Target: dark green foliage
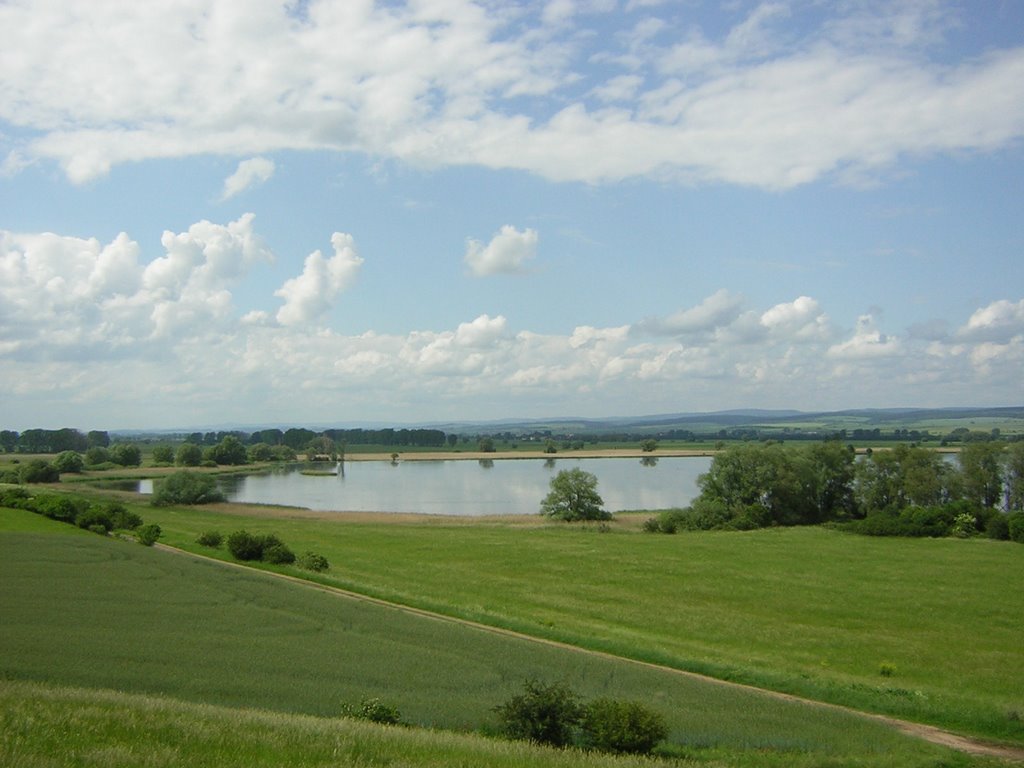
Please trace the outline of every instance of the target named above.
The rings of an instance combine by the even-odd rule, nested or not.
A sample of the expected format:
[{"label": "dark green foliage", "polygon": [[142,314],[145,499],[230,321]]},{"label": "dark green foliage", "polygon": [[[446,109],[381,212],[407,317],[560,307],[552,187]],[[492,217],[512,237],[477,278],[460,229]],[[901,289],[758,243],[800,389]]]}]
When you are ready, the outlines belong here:
[{"label": "dark green foliage", "polygon": [[22,466],[19,470],[19,481],[23,483],[49,483],[58,482],[60,478],[58,469],[51,464],[41,459],[35,459]]},{"label": "dark green foliage", "polygon": [[1024,543],[1024,512],[1014,512],[1009,515],[1007,520],[1008,526],[1008,534],[1010,540],[1019,543]]},{"label": "dark green foliage", "polygon": [[129,530],[136,530],[143,524],[143,520],[141,516],[136,513],[129,510],[120,502],[112,502],[107,505],[106,510],[112,521],[114,529]]},{"label": "dark green foliage", "polygon": [[152,453],[153,461],[159,464],[174,464],[175,453],[173,447],[169,445],[163,444],[154,447]]},{"label": "dark green foliage", "polygon": [[202,449],[194,443],[186,442],[181,445],[177,450],[175,456],[175,465],[182,466],[192,467],[199,466],[202,461]]},{"label": "dark green foliage", "polygon": [[10,487],[6,488],[0,488],[0,507],[6,507],[18,509],[30,509],[29,504],[32,498],[28,491],[22,487]]},{"label": "dark green foliage", "polygon": [[212,548],[219,548],[223,542],[223,537],[221,533],[217,531],[206,531],[199,535],[196,540],[201,546]]},{"label": "dark green foliage", "polygon": [[1001,513],[998,513],[988,519],[985,525],[985,533],[988,538],[1003,541],[1010,539],[1008,516]]},{"label": "dark green foliage", "polygon": [[69,523],[74,523],[80,515],[86,512],[88,508],[88,502],[82,499],[61,495],[46,494],[35,497],[32,501],[31,510],[51,519]]},{"label": "dark green foliage", "polygon": [[522,692],[495,708],[501,724],[502,733],[510,739],[525,740],[557,747],[563,747],[575,743],[579,734],[579,727],[585,711],[576,693],[563,684],[546,684],[535,681],[527,681]]},{"label": "dark green foliage", "polygon": [[211,476],[187,470],[173,473],[157,484],[152,500],[152,505],[161,506],[176,504],[193,505],[211,503],[225,500],[224,496],[217,488],[216,481]]},{"label": "dark green foliage", "polygon": [[84,467],[84,460],[81,454],[75,451],[65,451],[58,454],[54,459],[52,463],[58,472],[77,473],[81,472]]},{"label": "dark green foliage", "polygon": [[604,502],[597,490],[597,478],[592,474],[578,468],[563,470],[550,480],[550,491],[541,504],[541,513],[550,517],[567,521],[592,520],[608,520],[612,515],[601,508]]},{"label": "dark green foliage", "polygon": [[658,441],[655,439],[646,439],[641,442],[641,450],[644,452],[653,452],[657,450],[658,446]]},{"label": "dark green foliage", "polygon": [[402,724],[400,712],[397,707],[387,704],[376,698],[363,699],[356,704],[346,703],[342,705],[340,713],[343,717],[365,720],[380,724],[395,725]]},{"label": "dark green foliage", "polygon": [[296,560],[294,553],[274,534],[259,535],[250,533],[243,529],[229,534],[226,540],[228,551],[237,559],[243,561],[261,561],[273,564],[293,564]]},{"label": "dark green foliage", "polygon": [[296,564],[303,569],[315,572],[324,572],[330,569],[329,562],[325,556],[309,551],[307,551],[298,557]]},{"label": "dark green foliage", "polygon": [[153,546],[162,534],[162,530],[158,524],[147,524],[140,527],[136,534],[138,542],[146,546]]},{"label": "dark green foliage", "polygon": [[204,451],[204,458],[215,462],[219,465],[242,465],[248,463],[248,455],[245,447],[235,435],[227,435],[216,445]]},{"label": "dark green foliage", "polygon": [[127,467],[140,466],[142,461],[141,450],[138,446],[124,443],[119,443],[110,447],[109,452],[110,460],[117,464]]},{"label": "dark green foliage", "polygon": [[496,452],[496,447],[492,438],[488,437],[480,438],[478,445],[478,451],[483,452]]},{"label": "dark green foliage", "polygon": [[96,507],[90,507],[76,516],[75,523],[81,528],[91,530],[97,533],[101,529],[104,534],[109,533],[114,527],[114,523],[108,511],[104,509]]},{"label": "dark green foliage", "polygon": [[582,726],[585,746],[605,752],[643,754],[650,753],[658,743],[667,737],[668,731],[664,717],[638,702],[601,698],[587,704],[582,720]]},{"label": "dark green foliage", "polygon": [[96,445],[91,447],[85,452],[84,461],[86,466],[91,467],[97,465],[104,464],[110,461],[110,454],[107,448],[103,446]]}]

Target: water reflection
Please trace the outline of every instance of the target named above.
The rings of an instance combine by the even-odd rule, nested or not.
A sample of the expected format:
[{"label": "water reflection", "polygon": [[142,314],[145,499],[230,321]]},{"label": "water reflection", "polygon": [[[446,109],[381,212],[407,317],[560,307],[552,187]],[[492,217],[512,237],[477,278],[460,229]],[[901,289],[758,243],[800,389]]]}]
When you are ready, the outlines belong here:
[{"label": "water reflection", "polygon": [[[229,501],[292,506],[328,511],[375,511],[454,515],[536,514],[556,468],[556,458],[536,459],[459,461],[455,460],[375,461],[354,461],[315,465],[307,464],[280,466],[264,472],[245,475],[226,475],[217,480]],[[578,467],[598,477],[598,489],[608,510],[663,509],[687,505],[697,494],[697,477],[708,469],[711,459],[705,458],[581,459],[566,457],[557,459],[557,468]],[[333,474],[303,475],[302,469],[325,471]]]},{"label": "water reflection", "polygon": [[656,467],[658,463],[658,458],[656,457],[645,456],[640,458],[640,462],[641,466],[648,467]]}]

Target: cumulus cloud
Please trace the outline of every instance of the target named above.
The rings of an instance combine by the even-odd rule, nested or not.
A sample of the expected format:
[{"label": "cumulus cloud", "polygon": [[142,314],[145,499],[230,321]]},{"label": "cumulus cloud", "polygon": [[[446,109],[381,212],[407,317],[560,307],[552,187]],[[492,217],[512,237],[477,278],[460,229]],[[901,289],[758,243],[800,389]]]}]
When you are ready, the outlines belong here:
[{"label": "cumulus cloud", "polygon": [[274,175],[276,168],[274,161],[263,157],[256,157],[240,162],[235,172],[225,180],[221,197],[221,201],[229,199],[252,187],[265,183]]},{"label": "cumulus cloud", "polygon": [[334,255],[326,259],[318,249],[305,259],[302,275],[288,280],[274,293],[285,301],[276,314],[277,321],[283,325],[297,325],[309,323],[319,318],[332,308],[337,297],[355,281],[363,261],[356,251],[354,239],[350,234],[335,232],[331,239]]},{"label": "cumulus cloud", "polygon": [[964,326],[957,332],[959,338],[983,341],[1007,343],[1016,337],[1024,337],[1024,300],[1014,302],[1004,299],[992,303],[975,311]]},{"label": "cumulus cloud", "polygon": [[538,233],[532,229],[518,230],[513,226],[505,224],[487,245],[472,239],[468,241],[464,260],[473,275],[479,277],[501,274],[520,274],[525,271],[529,262],[535,257],[538,243]]},{"label": "cumulus cloud", "polygon": [[645,320],[637,325],[637,331],[659,335],[678,335],[709,332],[733,322],[739,316],[743,298],[722,288],[693,307],[679,311],[665,318],[653,318]]},{"label": "cumulus cloud", "polygon": [[[821,7],[769,1],[728,16],[725,28],[694,28],[692,18],[645,0],[630,0],[624,12],[645,8],[644,33],[608,35],[602,14],[615,11],[612,0],[551,0],[506,11],[498,5],[459,0],[440,3],[357,3],[329,0],[309,4],[300,20],[288,3],[235,4],[214,0],[185,3],[155,0],[144,5],[0,3],[0,28],[20,30],[5,40],[0,78],[0,119],[20,129],[18,143],[3,165],[9,173],[41,157],[58,161],[73,182],[87,182],[119,163],[200,154],[251,156],[283,150],[359,151],[427,166],[464,165],[520,169],[554,179],[597,183],[639,177],[784,189],[827,177],[863,183],[906,157],[1006,147],[1024,136],[1024,101],[1016,97],[1024,74],[1024,46],[1009,46],[968,58],[946,41],[955,20],[940,3],[893,4],[878,0]],[[223,189],[227,197],[266,176],[255,157]],[[595,83],[594,62],[607,68]]]}]

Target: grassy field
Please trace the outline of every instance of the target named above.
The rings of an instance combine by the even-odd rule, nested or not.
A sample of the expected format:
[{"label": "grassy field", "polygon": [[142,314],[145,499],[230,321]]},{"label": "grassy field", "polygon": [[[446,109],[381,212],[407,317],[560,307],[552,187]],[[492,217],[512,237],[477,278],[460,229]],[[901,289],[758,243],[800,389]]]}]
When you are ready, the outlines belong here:
[{"label": "grassy field", "polygon": [[638,518],[612,524],[612,532],[542,522],[539,518],[476,521],[395,516],[380,518],[251,509],[241,515],[226,505],[215,509],[143,510],[163,526],[169,544],[200,551],[195,535],[209,529],[275,532],[296,551],[310,549],[326,555],[332,566],[327,582],[375,596],[585,647],[1024,744],[1024,655],[1019,644],[1024,634],[1024,546],[986,540],[906,540],[865,538],[818,528],[665,536],[637,533]]},{"label": "grassy field", "polygon": [[[675,752],[709,764],[742,765],[930,766],[979,763],[901,735],[879,722],[630,663],[511,637],[337,596],[256,573],[91,535],[73,535],[73,529],[51,523],[68,534],[25,532],[22,512],[0,511],[0,613],[4,618],[0,654],[0,765],[51,765],[29,756],[63,754],[66,765],[221,764],[173,758],[168,740],[185,742],[173,747],[218,755],[240,737],[233,719],[267,720],[259,736],[299,744],[304,730],[344,733],[332,723],[148,702],[132,696],[67,692],[64,687],[116,690],[195,703],[323,717],[335,716],[343,702],[376,695],[395,705],[414,723],[459,730],[486,728],[492,717],[489,709],[519,689],[526,677],[565,681],[588,698],[601,695],[640,699],[667,716]],[[380,759],[340,764],[445,764],[445,749],[468,750],[465,764],[521,764],[508,757],[489,763],[488,754],[519,754],[519,748],[423,735],[423,760],[402,754],[416,738],[383,734],[366,748],[380,751]],[[77,760],[84,753],[113,755],[121,761]],[[223,763],[321,765],[319,752],[307,762]],[[139,758],[149,748],[162,758],[151,763]],[[534,764],[565,764],[548,755]],[[146,718],[170,717],[151,727]],[[27,687],[13,681],[41,683],[44,687]]]}]

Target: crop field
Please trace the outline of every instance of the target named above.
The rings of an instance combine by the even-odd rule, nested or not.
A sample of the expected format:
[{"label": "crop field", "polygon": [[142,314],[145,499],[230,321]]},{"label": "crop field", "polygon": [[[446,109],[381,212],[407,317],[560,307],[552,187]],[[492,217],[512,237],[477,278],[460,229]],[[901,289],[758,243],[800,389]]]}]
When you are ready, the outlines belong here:
[{"label": "crop field", "polygon": [[241,515],[220,509],[147,510],[163,527],[169,544],[228,558],[193,543],[198,532],[211,529],[274,532],[297,551],[316,550],[333,563],[325,581],[378,597],[594,649],[1013,742],[1024,744],[1024,660],[1020,640],[1024,633],[1024,546],[986,540],[905,540],[861,537],[820,528],[779,529],[753,532],[658,535],[637,532],[636,515],[601,534],[597,528],[550,524],[536,518],[512,521],[316,514],[300,511],[252,509]]},{"label": "crop field", "polygon": [[[495,633],[338,596],[261,574],[97,536],[25,532],[18,518],[29,513],[0,510],[0,614],[5,618],[0,647],[0,695],[47,711],[31,722],[52,722],[47,731],[69,728],[81,713],[60,708],[65,687],[114,690],[202,704],[324,717],[336,716],[343,702],[375,695],[399,707],[406,721],[464,731],[492,727],[490,709],[520,688],[524,678],[563,680],[585,695],[641,699],[667,716],[674,750],[713,764],[724,754],[728,765],[755,764],[815,765],[826,759],[838,765],[940,765],[955,757],[946,750],[902,735],[884,724],[838,710],[798,703],[628,662]],[[99,721],[85,731],[113,750],[105,731],[124,729],[151,710],[148,703],[133,717],[115,714],[135,699],[109,694],[81,708]],[[25,739],[44,737],[24,727],[27,715],[4,703],[0,749],[16,749]],[[164,702],[187,718],[223,720],[223,716]],[[18,688],[14,681],[36,682],[43,687]],[[285,720],[284,731],[308,721]],[[28,761],[3,760],[5,765],[32,765]]]}]

